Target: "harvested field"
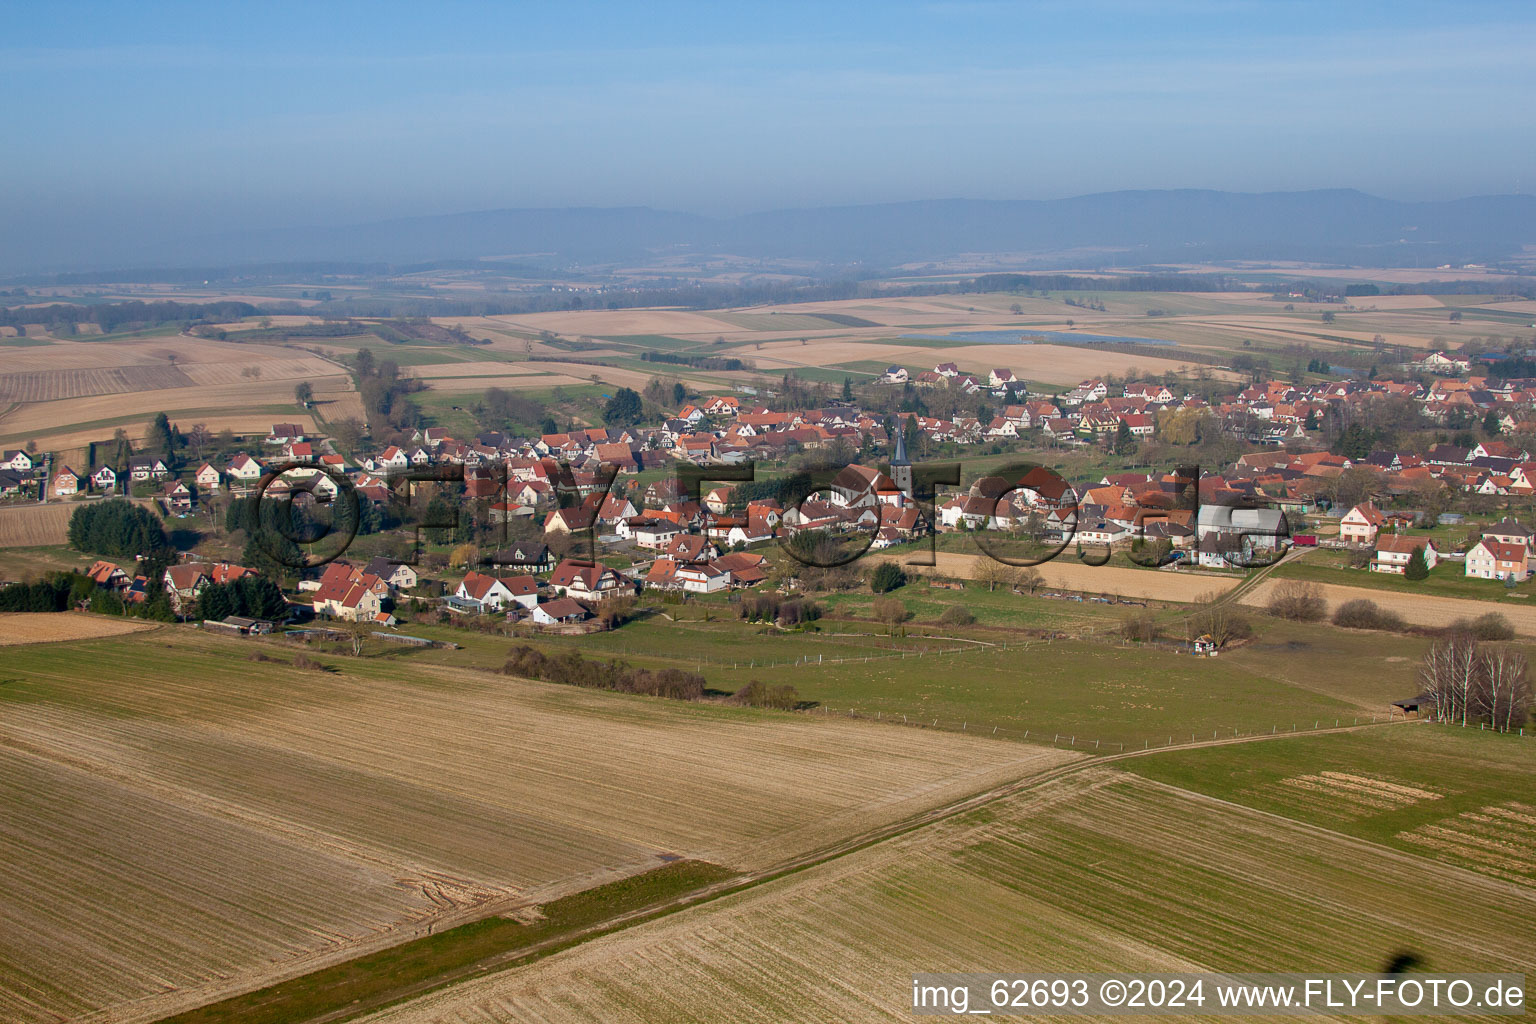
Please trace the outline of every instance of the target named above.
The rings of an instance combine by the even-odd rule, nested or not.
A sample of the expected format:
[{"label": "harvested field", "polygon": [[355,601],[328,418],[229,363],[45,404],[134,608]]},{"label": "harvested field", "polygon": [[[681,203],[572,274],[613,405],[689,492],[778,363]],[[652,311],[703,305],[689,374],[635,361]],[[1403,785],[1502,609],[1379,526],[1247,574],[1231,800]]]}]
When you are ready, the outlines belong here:
[{"label": "harvested field", "polygon": [[50,503],[20,505],[0,508],[0,548],[45,546],[66,543],[69,519],[75,506],[69,503],[55,501]]},{"label": "harvested field", "polygon": [[[297,410],[293,397],[294,381],[257,380],[242,383],[95,396],[17,406],[0,417],[0,436],[33,438],[63,447],[57,436],[69,434],[72,427],[105,421],[112,422],[142,416],[146,422],[158,411],[166,411],[173,420],[183,420],[189,412],[215,410],[237,415],[243,408],[261,410],[268,428],[274,418],[292,420],[290,413],[273,414],[275,408]],[[311,380],[318,403],[351,391],[351,380],[340,375]],[[96,431],[88,440],[100,440],[103,435]]]},{"label": "harvested field", "polygon": [[61,612],[57,613],[0,613],[0,647],[119,636],[158,628],[157,624],[138,620],[112,618],[84,613]]},{"label": "harvested field", "polygon": [[[1115,566],[1089,566],[1078,561],[1069,552],[1038,567],[1047,588],[1058,588],[1092,594],[1105,593],[1134,598],[1176,602],[1195,602],[1214,594],[1223,593],[1241,582],[1235,577],[1205,575],[1182,571],[1139,570]],[[961,579],[973,579],[974,555],[937,551],[933,567],[905,566],[904,556],[872,556],[901,562],[910,572],[939,574]]]},{"label": "harvested field", "polygon": [[[1536,635],[1536,609],[1502,602],[1495,607],[1477,600],[1397,593],[1385,590],[1321,583],[1317,585],[1332,610],[1347,601],[1360,599],[1372,601],[1382,608],[1400,615],[1411,624],[1427,626],[1444,626],[1457,619],[1474,619],[1491,611],[1496,611],[1508,619],[1517,633],[1528,636]],[[1267,606],[1275,588],[1286,581],[1271,578],[1263,581],[1239,598],[1242,604],[1258,607]]]},{"label": "harvested field", "polygon": [[740,330],[736,325],[707,314],[668,309],[630,309],[557,312],[489,317],[491,323],[500,323],[509,328],[532,333],[547,330],[564,335],[606,336],[635,334],[700,335],[712,336]]},{"label": "harvested field", "polygon": [[[1536,901],[1516,886],[1432,865],[1419,858],[1102,769],[1093,770],[722,900],[601,938],[527,966],[454,986],[365,1018],[372,1024],[552,1024],[581,1021],[902,1021],[911,1019],[911,972],[997,969],[1155,971],[1269,970],[1372,971],[1394,950],[1410,947],[1440,970],[1522,970],[1536,950],[1528,920]],[[1401,879],[1432,871],[1436,884],[1404,886]]]},{"label": "harvested field", "polygon": [[[317,413],[330,420],[363,415],[346,370],[327,359],[286,347],[226,343],[169,333],[163,336],[87,341],[70,340],[8,353],[0,386],[0,432],[0,441],[11,443],[32,439],[49,448],[70,449],[110,436],[113,426],[124,425],[137,440],[155,412],[196,415],[214,429],[265,430],[277,416],[293,420],[293,388],[300,379],[312,382],[317,396]],[[222,420],[214,427],[214,413]]]},{"label": "harvested field", "polygon": [[[277,641],[239,641],[174,628],[146,636],[14,650],[0,692],[0,787],[0,855],[17,868],[0,904],[0,1018],[29,1023],[116,1005],[142,1020],[425,931],[428,923],[453,922],[550,898],[684,856],[742,868],[766,865],[918,811],[1062,763],[1071,753],[866,723],[637,698],[541,684],[389,657],[325,658],[338,672],[297,672],[288,665],[293,649]],[[115,667],[109,678],[95,669],[108,651]],[[251,650],[264,650],[274,661],[246,661]]]}]

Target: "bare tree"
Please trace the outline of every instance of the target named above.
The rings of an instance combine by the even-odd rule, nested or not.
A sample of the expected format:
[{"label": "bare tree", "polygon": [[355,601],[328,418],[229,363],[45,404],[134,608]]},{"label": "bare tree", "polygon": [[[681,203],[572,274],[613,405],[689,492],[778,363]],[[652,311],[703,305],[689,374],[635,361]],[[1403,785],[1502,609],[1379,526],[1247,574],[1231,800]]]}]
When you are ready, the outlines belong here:
[{"label": "bare tree", "polygon": [[1529,712],[1531,690],[1526,656],[1518,651],[1507,647],[1485,649],[1482,655],[1482,672],[1486,688],[1487,713],[1492,727],[1501,731],[1507,731],[1524,723]]},{"label": "bare tree", "polygon": [[1468,633],[1456,632],[1436,641],[1425,654],[1419,673],[1425,692],[1431,699],[1435,721],[1465,724],[1479,712],[1479,682],[1482,666],[1478,653],[1476,640]]},{"label": "bare tree", "polygon": [[891,635],[895,635],[896,627],[906,620],[910,614],[904,603],[897,598],[884,597],[875,599],[873,605],[873,611],[876,618],[886,624]]},{"label": "bare tree", "polygon": [[977,582],[986,584],[989,591],[994,591],[999,584],[1006,585],[1008,581],[1006,571],[1009,567],[986,555],[979,555],[972,559],[971,578]]}]

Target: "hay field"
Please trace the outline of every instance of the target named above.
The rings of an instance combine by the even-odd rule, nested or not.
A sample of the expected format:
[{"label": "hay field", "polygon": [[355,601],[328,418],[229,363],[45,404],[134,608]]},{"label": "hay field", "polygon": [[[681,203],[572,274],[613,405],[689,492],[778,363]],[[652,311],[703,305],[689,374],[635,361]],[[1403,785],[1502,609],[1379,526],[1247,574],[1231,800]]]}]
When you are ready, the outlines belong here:
[{"label": "hay field", "polygon": [[[112,640],[13,648],[0,698],[0,856],[12,867],[0,909],[0,1019],[31,1023],[113,1006],[140,1020],[381,946],[438,925],[557,896],[683,856],[744,868],[768,864],[1059,763],[1073,756],[1045,749],[839,720],[651,700],[527,682],[399,658],[326,658],[339,672],[296,671],[278,642],[231,640],[177,628]],[[252,649],[268,650],[279,662],[247,662]]]},{"label": "hay field", "polygon": [[0,646],[8,646],[111,637],[160,628],[155,623],[80,613],[0,613]]},{"label": "hay field", "polygon": [[[1046,587],[1089,593],[1109,593],[1131,598],[1190,603],[1230,590],[1240,582],[1240,578],[1175,571],[1133,569],[1120,566],[1091,566],[1078,561],[1070,550],[1061,556],[1036,567],[1044,579]],[[941,551],[934,554],[935,566],[905,566],[904,557],[874,554],[869,557],[898,561],[910,572],[939,574],[959,579],[973,579],[975,555]]]},{"label": "hay field", "polygon": [[55,501],[43,504],[28,504],[0,508],[0,548],[31,547],[66,543],[69,519],[75,507],[72,503]]},{"label": "hay field", "polygon": [[[1508,619],[1519,634],[1536,637],[1536,608],[1501,602],[1495,607],[1481,601],[1397,592],[1379,589],[1320,583],[1319,587],[1331,610],[1350,600],[1365,599],[1400,615],[1412,625],[1443,626],[1457,619],[1472,619],[1495,610]],[[1258,607],[1267,605],[1275,590],[1285,580],[1267,579],[1239,598],[1242,604]]]},{"label": "hay field", "polygon": [[[891,1022],[910,1020],[912,971],[1067,970],[1162,971],[1374,971],[1396,950],[1409,946],[1439,970],[1522,970],[1536,952],[1536,934],[1527,925],[1536,902],[1518,889],[1409,855],[1097,767],[1008,800],[737,895],[598,939],[533,964],[457,985],[365,1018],[371,1024],[559,1024],[578,1021]],[[1435,885],[1402,885],[1427,869]]]}]

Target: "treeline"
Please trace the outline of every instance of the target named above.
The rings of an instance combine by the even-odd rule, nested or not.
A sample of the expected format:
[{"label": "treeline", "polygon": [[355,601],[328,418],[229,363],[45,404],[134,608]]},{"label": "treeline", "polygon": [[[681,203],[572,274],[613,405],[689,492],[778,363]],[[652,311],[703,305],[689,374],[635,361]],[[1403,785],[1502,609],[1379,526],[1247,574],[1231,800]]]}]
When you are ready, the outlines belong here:
[{"label": "treeline", "polygon": [[646,351],[641,354],[641,359],[647,361],[683,365],[702,370],[735,371],[752,368],[740,358],[697,355],[652,351]]},{"label": "treeline", "polygon": [[161,326],[166,324],[229,321],[258,314],[258,308],[248,303],[228,300],[199,304],[188,304],[171,301],[146,302],[138,301],[93,305],[55,304],[43,307],[15,307],[0,309],[0,325],[21,328],[28,324],[42,323],[51,333],[72,334],[80,323],[94,324],[104,332]]},{"label": "treeline", "polygon": [[72,604],[71,598],[73,578],[91,580],[81,575],[60,573],[47,579],[28,584],[16,583],[0,589],[0,612],[59,612],[67,610]]},{"label": "treeline", "polygon": [[32,583],[17,583],[0,589],[0,612],[59,613],[87,603],[93,612],[171,622],[176,620],[168,599],[157,579],[164,570],[164,564],[149,568],[154,574],[145,602],[129,604],[118,591],[99,588],[94,580],[80,572],[59,572]]},{"label": "treeline", "polygon": [[288,605],[279,586],[265,577],[252,575],[224,584],[209,584],[198,596],[199,613],[203,619],[221,620],[231,615],[278,621],[287,617]]},{"label": "treeline", "polygon": [[1103,278],[1094,278],[1055,274],[1032,274],[999,273],[983,275],[960,284],[956,290],[978,292],[1066,291],[1167,292],[1218,292],[1250,289],[1224,278],[1173,274],[1145,274]]},{"label": "treeline", "polygon": [[683,700],[699,700],[704,696],[705,681],[702,675],[675,668],[653,670],[634,668],[615,660],[604,662],[585,658],[574,651],[548,655],[526,644],[513,647],[502,669],[503,674],[520,676],[559,684]]},{"label": "treeline", "polygon": [[152,556],[169,552],[171,545],[158,518],[149,511],[122,498],[113,498],[97,503],[80,505],[71,515],[67,535],[69,545],[77,550],[118,558],[131,559],[139,555]]}]

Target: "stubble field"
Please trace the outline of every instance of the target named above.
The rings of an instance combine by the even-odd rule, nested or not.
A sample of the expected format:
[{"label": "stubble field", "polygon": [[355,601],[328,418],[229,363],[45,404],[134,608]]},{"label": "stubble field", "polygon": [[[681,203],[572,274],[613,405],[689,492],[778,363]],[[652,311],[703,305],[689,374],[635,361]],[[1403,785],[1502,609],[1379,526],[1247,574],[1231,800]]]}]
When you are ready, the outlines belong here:
[{"label": "stubble field", "polygon": [[29,504],[0,508],[0,548],[36,547],[61,544],[67,539],[68,522],[75,506],[69,502],[56,501],[45,504]]},{"label": "stubble field", "polygon": [[[277,645],[212,638],[180,628],[113,640],[12,648],[0,697],[0,855],[13,877],[0,904],[0,1018],[30,1022],[116,1007],[120,1019],[149,1019],[451,923],[548,899],[685,856],[742,869],[765,865],[1070,759],[1066,752],[870,724],[610,695],[382,657],[329,659],[335,672],[295,670]],[[244,661],[252,648],[267,650],[277,662]]]},{"label": "stubble field", "polygon": [[1536,935],[1526,925],[1536,901],[1516,886],[1453,868],[1437,872],[1434,885],[1403,885],[1428,865],[1420,858],[1102,768],[1093,768],[1003,802],[726,899],[586,944],[529,966],[456,986],[366,1018],[372,1024],[562,1024],[579,1021],[797,1022],[910,1020],[913,971],[1376,971],[1399,950],[1410,947],[1435,970],[1522,970],[1536,952]]},{"label": "stubble field", "polygon": [[157,629],[157,624],[141,621],[80,614],[36,613],[0,613],[0,646],[8,646],[111,637]]}]

